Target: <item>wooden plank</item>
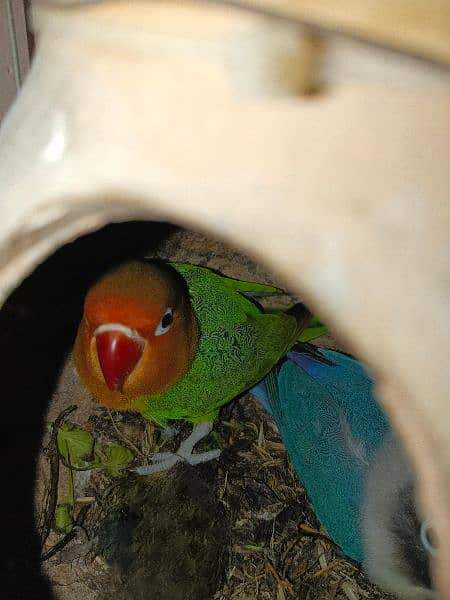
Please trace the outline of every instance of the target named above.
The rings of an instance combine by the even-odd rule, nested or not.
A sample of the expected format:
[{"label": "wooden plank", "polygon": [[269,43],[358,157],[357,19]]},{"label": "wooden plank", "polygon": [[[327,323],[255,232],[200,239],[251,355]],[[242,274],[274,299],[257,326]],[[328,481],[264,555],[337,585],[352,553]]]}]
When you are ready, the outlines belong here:
[{"label": "wooden plank", "polygon": [[384,45],[405,52],[421,56],[434,61],[450,64],[450,0],[232,0],[232,4],[243,6],[252,9],[257,8],[270,13],[322,28],[354,36],[376,44]]},{"label": "wooden plank", "polygon": [[20,80],[22,82],[29,68],[29,54],[27,28],[25,10],[24,4],[23,0],[10,0],[11,12],[13,20],[17,53],[18,66],[20,75]]},{"label": "wooden plank", "polygon": [[13,58],[11,50],[10,36],[8,22],[8,8],[6,2],[0,2],[0,121],[17,93],[17,87],[13,64]]},{"label": "wooden plank", "polygon": [[29,67],[29,57],[26,24],[24,6],[22,0],[11,0],[7,2],[0,2],[0,121],[14,99],[26,73]]}]

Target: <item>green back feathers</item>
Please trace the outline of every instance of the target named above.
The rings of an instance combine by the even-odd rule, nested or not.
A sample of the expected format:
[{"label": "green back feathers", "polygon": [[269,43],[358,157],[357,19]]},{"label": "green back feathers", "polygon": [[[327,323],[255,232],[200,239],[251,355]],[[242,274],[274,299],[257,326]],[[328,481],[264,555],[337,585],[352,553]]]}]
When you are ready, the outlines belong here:
[{"label": "green back feathers", "polygon": [[213,419],[221,406],[260,381],[295,342],[299,334],[296,317],[285,314],[264,314],[259,307],[243,294],[278,294],[282,291],[274,286],[236,280],[219,275],[208,269],[187,264],[175,263],[171,264],[186,281],[200,332],[199,345],[191,368],[179,382],[159,394],[140,397],[134,405],[144,416],[161,424],[173,419],[183,419],[195,422]]},{"label": "green back feathers", "polygon": [[206,268],[184,263],[171,263],[174,268],[183,276],[187,283],[191,293],[191,298],[195,295],[197,304],[201,302],[202,289],[209,294],[208,298],[204,298],[205,303],[211,304],[214,298],[219,304],[227,305],[225,298],[231,299],[231,304],[227,307],[226,316],[232,319],[232,314],[236,315],[241,311],[245,314],[261,314],[260,309],[244,294],[253,295],[271,295],[282,294],[283,290],[274,286],[238,280],[221,275]]}]

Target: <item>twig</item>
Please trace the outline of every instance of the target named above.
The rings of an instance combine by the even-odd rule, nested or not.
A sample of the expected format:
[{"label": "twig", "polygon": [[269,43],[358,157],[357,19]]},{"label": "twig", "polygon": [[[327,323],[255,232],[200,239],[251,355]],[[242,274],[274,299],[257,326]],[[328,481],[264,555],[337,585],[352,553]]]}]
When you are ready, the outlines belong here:
[{"label": "twig", "polygon": [[281,563],[284,565],[285,562],[288,555],[294,548],[301,541],[303,536],[299,536],[292,542],[290,544],[286,549],[282,555],[281,559]]},{"label": "twig", "polygon": [[75,520],[75,521],[74,525],[82,529],[85,533],[88,539],[89,539],[89,537],[84,527],[84,522],[91,505],[83,505],[80,509]]},{"label": "twig", "polygon": [[293,595],[293,588],[291,583],[287,579],[283,579],[278,573],[275,567],[271,561],[266,557],[266,562],[265,560],[266,567],[270,573],[274,578],[279,586],[282,588],[283,592],[286,590]]},{"label": "twig", "polygon": [[330,538],[325,534],[303,523],[299,524],[299,528],[301,531],[301,535],[313,538],[322,540],[326,542],[332,546],[340,551],[340,547]]},{"label": "twig", "polygon": [[112,415],[111,411],[107,408],[107,412],[109,416],[115,431],[118,437],[130,448],[145,460],[147,461],[148,457],[143,453],[127,438],[121,433],[116,424]]},{"label": "twig", "polygon": [[71,540],[75,538],[77,533],[75,528],[74,528],[61,539],[44,554],[41,557],[41,562],[45,562],[65,547]]},{"label": "twig", "polygon": [[41,562],[45,562],[60,551],[71,541],[75,538],[77,533],[77,529],[81,529],[85,534],[89,541],[89,537],[86,530],[83,525],[86,516],[88,511],[89,511],[90,505],[85,505],[81,507],[75,520],[72,530],[51,547],[46,553],[41,556]]},{"label": "twig", "polygon": [[219,499],[222,500],[225,494],[227,489],[228,479],[228,469],[225,473],[223,488],[219,493]]},{"label": "twig", "polygon": [[318,578],[324,575],[335,568],[337,565],[343,562],[342,559],[336,559],[331,562],[317,571],[311,575],[305,578],[306,581]]},{"label": "twig", "polygon": [[257,483],[268,490],[275,498],[278,502],[284,505],[286,504],[286,501],[281,496],[277,494],[273,488],[265,481],[259,478],[253,477],[251,478],[245,478],[244,482],[245,481],[249,481],[249,482],[253,481]]},{"label": "twig", "polygon": [[70,413],[77,409],[77,405],[71,405],[59,414],[52,426],[51,438],[47,447],[48,448],[50,467],[50,487],[48,493],[47,502],[44,511],[44,515],[43,524],[41,532],[41,548],[43,548],[50,533],[52,523],[56,509],[58,496],[59,470],[59,457],[57,449],[57,435],[60,426]]}]

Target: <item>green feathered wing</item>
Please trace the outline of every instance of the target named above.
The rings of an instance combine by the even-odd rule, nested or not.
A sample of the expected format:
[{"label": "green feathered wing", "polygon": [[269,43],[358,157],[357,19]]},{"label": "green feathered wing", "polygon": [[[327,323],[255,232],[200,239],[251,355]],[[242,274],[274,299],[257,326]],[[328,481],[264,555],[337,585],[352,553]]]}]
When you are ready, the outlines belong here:
[{"label": "green feathered wing", "polygon": [[301,328],[292,314],[266,314],[244,294],[254,295],[283,293],[279,288],[257,283],[236,280],[219,275],[208,269],[187,264],[176,263],[172,265],[186,281],[200,332],[198,349],[190,369],[179,382],[158,394],[142,396],[135,401],[134,408],[147,418],[165,426],[169,420],[183,419],[194,423],[212,420],[217,416],[219,408],[261,380],[296,341]]}]

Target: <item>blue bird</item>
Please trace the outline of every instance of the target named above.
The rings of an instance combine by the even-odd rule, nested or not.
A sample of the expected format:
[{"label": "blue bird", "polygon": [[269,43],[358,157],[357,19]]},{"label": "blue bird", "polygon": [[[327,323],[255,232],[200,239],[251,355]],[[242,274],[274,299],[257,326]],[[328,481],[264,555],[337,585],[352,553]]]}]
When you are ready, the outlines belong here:
[{"label": "blue bird", "polygon": [[318,519],[331,537],[349,557],[362,563],[370,577],[387,591],[409,600],[433,598],[430,574],[430,555],[433,551],[428,523],[419,519],[416,506],[414,474],[374,396],[374,382],[362,364],[347,354],[306,344],[299,344],[251,391],[273,417],[298,476],[304,486]]}]

